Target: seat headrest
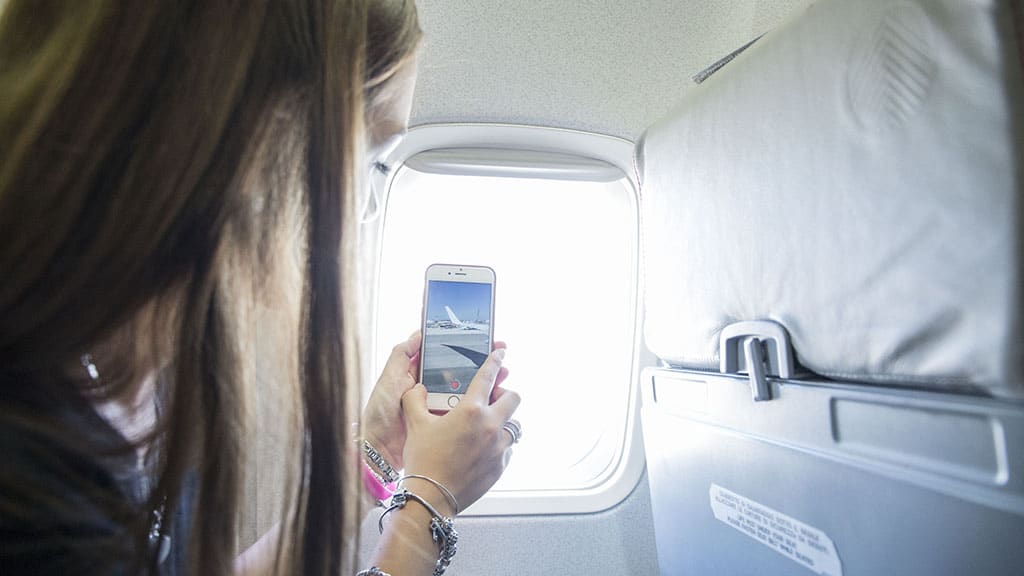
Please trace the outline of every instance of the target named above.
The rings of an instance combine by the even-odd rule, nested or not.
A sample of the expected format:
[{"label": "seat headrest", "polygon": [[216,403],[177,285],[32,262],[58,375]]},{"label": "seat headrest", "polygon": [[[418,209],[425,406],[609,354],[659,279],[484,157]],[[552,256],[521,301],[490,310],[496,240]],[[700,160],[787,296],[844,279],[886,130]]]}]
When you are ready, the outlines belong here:
[{"label": "seat headrest", "polygon": [[1020,62],[1009,5],[993,1],[823,0],[769,34],[687,94],[676,110],[647,130],[636,152],[642,184],[646,281],[645,342],[656,355],[673,365],[714,370],[719,366],[719,336],[724,326],[745,320],[774,320],[789,330],[799,364],[821,375],[843,380],[985,390],[1000,396],[1024,396],[1022,369],[1021,257],[1022,93]]}]

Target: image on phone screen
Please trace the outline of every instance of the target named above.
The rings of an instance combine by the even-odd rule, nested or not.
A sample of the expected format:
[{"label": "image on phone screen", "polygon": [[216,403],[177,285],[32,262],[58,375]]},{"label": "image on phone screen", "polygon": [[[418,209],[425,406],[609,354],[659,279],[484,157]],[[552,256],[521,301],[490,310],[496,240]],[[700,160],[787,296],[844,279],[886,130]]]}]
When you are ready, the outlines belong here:
[{"label": "image on phone screen", "polygon": [[471,380],[490,353],[491,343],[491,312],[492,284],[486,283],[428,280],[424,329],[424,347],[422,373],[423,383],[429,393],[446,394],[464,394]]}]

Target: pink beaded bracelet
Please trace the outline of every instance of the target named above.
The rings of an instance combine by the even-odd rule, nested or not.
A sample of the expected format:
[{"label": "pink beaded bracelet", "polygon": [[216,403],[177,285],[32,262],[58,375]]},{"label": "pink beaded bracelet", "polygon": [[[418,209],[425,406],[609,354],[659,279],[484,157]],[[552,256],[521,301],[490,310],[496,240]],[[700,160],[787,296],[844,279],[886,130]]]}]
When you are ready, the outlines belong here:
[{"label": "pink beaded bracelet", "polygon": [[380,477],[370,468],[366,462],[361,463],[363,474],[363,483],[368,492],[376,499],[380,501],[384,501],[390,499],[396,488],[395,483],[384,483]]}]

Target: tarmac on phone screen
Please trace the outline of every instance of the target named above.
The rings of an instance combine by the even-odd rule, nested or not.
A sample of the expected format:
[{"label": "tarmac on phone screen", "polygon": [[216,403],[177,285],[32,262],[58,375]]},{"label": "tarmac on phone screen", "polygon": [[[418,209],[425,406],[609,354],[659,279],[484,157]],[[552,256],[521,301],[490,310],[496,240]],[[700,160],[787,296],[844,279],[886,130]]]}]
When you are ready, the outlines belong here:
[{"label": "tarmac on phone screen", "polygon": [[464,393],[483,361],[489,353],[489,338],[487,330],[427,327],[425,335],[423,377],[423,383],[429,392],[438,393]]}]

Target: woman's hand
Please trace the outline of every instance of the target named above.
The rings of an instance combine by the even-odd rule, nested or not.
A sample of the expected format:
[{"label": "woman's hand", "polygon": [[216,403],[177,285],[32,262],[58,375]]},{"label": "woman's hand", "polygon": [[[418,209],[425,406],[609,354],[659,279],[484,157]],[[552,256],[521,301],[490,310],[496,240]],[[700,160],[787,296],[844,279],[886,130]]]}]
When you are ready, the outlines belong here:
[{"label": "woman's hand", "polygon": [[[503,344],[494,350],[478,371],[458,405],[449,412],[441,416],[431,413],[427,407],[427,392],[423,384],[416,384],[401,397],[408,437],[403,454],[406,473],[428,476],[446,486],[455,496],[462,510],[481,497],[498,479],[505,468],[511,455],[512,437],[501,427],[510,419],[520,403],[518,393],[496,387],[499,376],[506,372],[501,365],[505,352]],[[438,509],[455,514],[440,494],[428,492],[430,484],[411,478],[407,484],[413,491],[437,504]]]},{"label": "woman's hand", "polygon": [[[403,451],[406,440],[406,425],[402,416],[402,396],[418,382],[421,334],[418,330],[412,334],[408,340],[395,346],[370,396],[362,416],[362,436],[374,446],[397,471],[404,467]],[[496,379],[492,401],[496,401],[503,390],[499,387],[508,374],[507,368],[502,367]],[[493,349],[502,349],[506,346],[504,342],[495,342]]]},{"label": "woman's hand", "polygon": [[403,450],[406,440],[406,427],[402,417],[402,396],[416,384],[419,370],[419,353],[422,334],[418,331],[412,334],[408,340],[395,346],[370,396],[362,415],[362,434],[385,458],[397,470],[403,469]]}]

